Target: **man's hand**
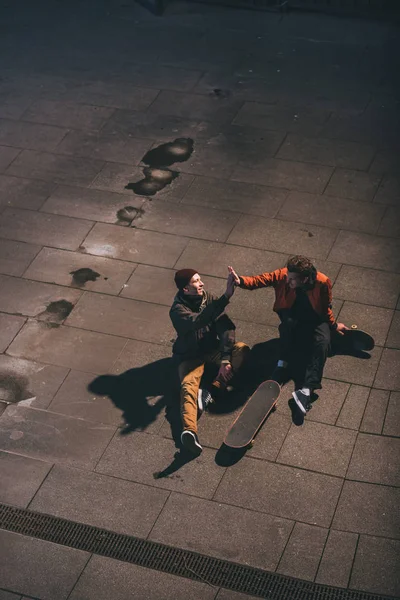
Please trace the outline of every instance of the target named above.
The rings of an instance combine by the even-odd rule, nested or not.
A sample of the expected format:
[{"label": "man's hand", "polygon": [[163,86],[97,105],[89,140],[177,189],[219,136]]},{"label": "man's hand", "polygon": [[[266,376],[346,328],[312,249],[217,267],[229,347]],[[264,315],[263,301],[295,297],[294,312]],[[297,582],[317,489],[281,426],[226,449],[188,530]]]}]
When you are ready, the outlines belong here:
[{"label": "man's hand", "polygon": [[232,266],[228,266],[228,270],[230,274],[233,277],[235,285],[240,285],[240,279],[236,272],[235,271]]},{"label": "man's hand", "polygon": [[222,379],[226,384],[233,376],[233,372],[232,367],[230,363],[222,363],[219,370],[217,377],[217,379]]},{"label": "man's hand", "polygon": [[341,335],[344,335],[344,331],[350,329],[345,324],[341,323],[337,323],[337,327],[336,331]]},{"label": "man's hand", "polygon": [[225,296],[229,299],[231,298],[235,291],[235,282],[232,274],[230,272],[227,279],[227,288],[226,286]]}]

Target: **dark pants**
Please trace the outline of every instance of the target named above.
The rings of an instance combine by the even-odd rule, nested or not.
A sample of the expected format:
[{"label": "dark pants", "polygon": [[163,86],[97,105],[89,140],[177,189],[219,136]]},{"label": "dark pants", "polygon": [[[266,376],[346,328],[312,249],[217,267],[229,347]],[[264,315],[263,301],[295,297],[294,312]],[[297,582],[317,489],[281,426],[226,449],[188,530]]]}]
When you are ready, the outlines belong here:
[{"label": "dark pants", "polygon": [[288,362],[296,360],[305,364],[302,386],[313,390],[322,388],[321,382],[324,366],[330,349],[331,335],[330,328],[327,322],[313,321],[301,321],[291,318],[289,311],[280,311],[279,315],[281,322],[279,327],[280,337],[280,350],[279,359]]}]

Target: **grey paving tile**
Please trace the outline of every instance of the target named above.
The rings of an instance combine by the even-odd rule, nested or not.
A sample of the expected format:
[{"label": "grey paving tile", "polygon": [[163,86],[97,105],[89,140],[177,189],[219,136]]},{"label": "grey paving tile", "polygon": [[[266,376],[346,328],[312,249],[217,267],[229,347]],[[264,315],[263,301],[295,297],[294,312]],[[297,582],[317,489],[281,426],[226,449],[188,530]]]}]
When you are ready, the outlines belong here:
[{"label": "grey paving tile", "polygon": [[336,424],[340,427],[348,428],[357,430],[359,429],[370,392],[369,388],[352,384],[350,387],[344,403],[337,419]]},{"label": "grey paving tile", "polygon": [[320,138],[312,138],[289,134],[286,138],[284,143],[279,150],[277,157],[288,160],[297,160],[319,164],[324,164],[329,166],[342,167],[353,169],[364,170],[368,168],[374,155],[374,148],[371,146],[358,144],[353,142]]},{"label": "grey paving tile", "polygon": [[[175,458],[176,448],[172,439],[166,439],[160,436],[139,432],[134,432],[129,436],[116,436],[109,445],[96,468],[96,472],[110,475],[156,487],[184,493],[202,498],[212,498],[225,470],[215,464],[215,451],[204,448],[202,454],[196,459],[184,464]],[[170,474],[161,477],[156,474],[164,472],[171,465],[176,465],[176,470],[172,469]],[[135,460],[131,460],[134,455]]]},{"label": "grey paving tile", "polygon": [[67,288],[45,283],[31,281],[5,275],[0,275],[0,311],[38,318],[48,321],[58,323],[64,320],[66,314],[63,310],[57,312],[56,307],[52,310],[50,305],[62,300],[68,303],[72,306],[76,304],[82,292],[78,290],[67,289]]},{"label": "grey paving tile", "polygon": [[21,276],[27,267],[39,252],[42,246],[9,240],[0,239],[0,272],[8,275]]},{"label": "grey paving tile", "polygon": [[385,214],[377,231],[378,235],[383,235],[393,237],[400,237],[400,211],[398,207],[388,206],[386,210]]},{"label": "grey paving tile", "polygon": [[183,118],[191,118],[194,114],[197,118],[220,122],[230,122],[238,111],[241,105],[240,101],[233,99],[219,99],[196,94],[183,93],[172,91],[162,90],[149,109],[149,113],[160,115],[172,115]]},{"label": "grey paving tile", "polygon": [[101,132],[83,131],[73,131],[69,132],[57,147],[57,153],[78,156],[95,158],[101,160],[132,165],[138,164],[152,144],[150,140],[137,139],[128,134],[106,133],[102,130]]},{"label": "grey paving tile", "polygon": [[285,190],[272,188],[265,186],[230,181],[207,177],[196,177],[183,199],[183,204],[190,204],[223,210],[236,211],[246,214],[260,215],[266,217],[274,217],[285,200],[287,193]]},{"label": "grey paving tile", "polygon": [[7,175],[19,176],[36,179],[40,179],[57,183],[86,186],[90,184],[101,169],[104,163],[102,161],[91,158],[84,158],[53,154],[46,152],[40,152],[32,150],[23,150],[19,155],[7,169]]},{"label": "grey paving tile", "polygon": [[296,523],[279,564],[277,571],[285,575],[305,580],[313,581],[317,571],[328,533],[327,529],[316,527],[301,523]]},{"label": "grey paving tile", "polygon": [[326,121],[329,115],[329,111],[312,107],[303,107],[296,109],[290,106],[275,105],[252,102],[246,102],[235,117],[234,122],[239,125],[251,126],[263,129],[297,133],[308,135],[312,132],[312,135],[318,134],[320,128]]},{"label": "grey paving tile", "polygon": [[400,585],[398,565],[400,556],[400,542],[393,540],[379,537],[361,536],[356,555],[349,587],[353,589],[363,590],[371,593],[386,594],[396,596],[400,595]]},{"label": "grey paving tile", "polygon": [[48,214],[14,208],[6,208],[0,217],[0,236],[4,238],[33,244],[54,246],[65,249],[73,250],[77,249],[91,228],[92,222],[84,220],[75,219],[68,217]]},{"label": "grey paving tile", "polygon": [[[182,548],[193,550],[222,559],[231,560],[237,563],[250,564],[255,567],[270,570],[275,570],[291,532],[293,525],[291,521],[210,501],[172,493],[164,507],[150,535],[150,539]],[[226,524],[225,527],[216,527],[215,523]],[[197,519],[192,519],[195,513]],[[234,521],[235,527],[230,527]]]},{"label": "grey paving tile", "polygon": [[400,311],[396,310],[394,313],[392,322],[391,323],[389,331],[386,342],[387,347],[400,349]]},{"label": "grey paving tile", "polygon": [[318,391],[318,400],[313,403],[312,411],[307,416],[307,421],[313,421],[334,425],[345,401],[346,395],[350,386],[346,383],[323,378],[322,383],[322,389]]},{"label": "grey paving tile", "polygon": [[2,383],[1,390],[4,400],[11,402],[18,402],[28,406],[34,406],[38,408],[47,408],[59,387],[65,378],[68,372],[66,368],[29,361],[2,354],[0,357],[0,371]]},{"label": "grey paving tile", "polygon": [[3,590],[0,590],[0,600],[30,600],[26,598],[21,596],[19,595],[21,594],[14,594],[14,593]]},{"label": "grey paving tile", "polygon": [[385,420],[383,430],[383,434],[387,435],[400,437],[400,392],[391,392]]},{"label": "grey paving tile", "polygon": [[[0,313],[0,352],[4,352],[24,324],[26,319],[24,317],[20,316],[13,315]],[[1,276],[0,281],[1,283]]]},{"label": "grey paving tile", "polygon": [[[1,531],[1,577],[2,585],[27,595],[38,597],[42,600],[52,600],[56,597],[62,600],[66,600],[90,557],[88,553],[6,531]],[[51,563],[51,569],[47,568]]]},{"label": "grey paving tile", "polygon": [[0,146],[0,171],[5,171],[15,158],[17,157],[21,150],[19,148],[15,148],[8,146]]},{"label": "grey paving tile", "polygon": [[141,86],[166,90],[188,91],[192,89],[199,79],[201,75],[201,71],[191,68],[181,68],[167,65],[157,64],[152,64],[151,69],[144,63],[131,64],[131,72],[135,81],[140,81]]},{"label": "grey paving tile", "polygon": [[398,466],[398,459],[400,447],[400,441],[395,438],[364,434],[360,433],[358,437],[350,463],[347,475],[349,479],[385,485],[399,486],[400,482],[400,470]]},{"label": "grey paving tile", "polygon": [[0,99],[0,118],[19,120],[23,113],[29,106],[32,100],[27,94],[15,92],[17,91],[6,90],[3,83]]},{"label": "grey paving tile", "polygon": [[327,378],[359,385],[364,386],[370,386],[373,384],[375,375],[377,371],[382,352],[382,348],[377,346],[368,357],[362,358],[344,355],[337,355],[330,358],[325,365],[324,374]]},{"label": "grey paving tile", "polygon": [[385,348],[382,355],[382,359],[379,366],[374,384],[377,388],[393,391],[397,391],[400,390],[400,372],[399,368],[400,354],[400,350]]},{"label": "grey paving tile", "polygon": [[345,198],[352,200],[368,201],[372,201],[378,187],[380,181],[380,177],[375,175],[353,170],[337,168],[333,174],[326,189],[325,193],[330,196],[335,196]]},{"label": "grey paving tile", "polygon": [[372,203],[362,203],[341,198],[336,198],[332,196],[323,196],[301,192],[290,192],[289,196],[279,211],[277,217],[281,219],[301,222],[312,225],[318,225],[368,233],[375,233],[377,228],[377,223],[379,223],[383,215],[383,210],[375,211],[376,205]]},{"label": "grey paving tile", "polygon": [[163,267],[172,267],[185,248],[188,242],[188,238],[155,232],[98,223],[94,227],[85,240],[83,249],[89,254],[106,257]]},{"label": "grey paving tile", "polygon": [[256,344],[264,342],[270,339],[278,338],[279,334],[277,327],[255,323],[248,322],[235,318],[236,332],[236,340],[243,341],[251,347]]},{"label": "grey paving tile", "polygon": [[[296,519],[301,514],[304,522],[325,527],[329,526],[339,495],[342,483],[338,478],[248,458],[244,458],[227,471],[214,497],[215,500],[290,519]],[[249,488],[253,490],[252,495],[248,493]],[[272,480],[274,485],[269,485]]]},{"label": "grey paving tile", "polygon": [[129,340],[118,358],[113,365],[111,372],[115,374],[120,374],[129,369],[134,368],[142,367],[148,364],[162,359],[171,357],[171,349],[169,346],[156,344],[143,341]]},{"label": "grey paving tile", "polygon": [[51,125],[58,125],[62,123],[64,127],[75,129],[88,129],[96,130],[100,129],[113,112],[113,108],[101,106],[87,105],[82,103],[66,102],[55,100],[41,99],[34,102],[27,110],[23,116],[24,121],[40,123],[45,123]]},{"label": "grey paving tile", "polygon": [[158,90],[142,87],[138,87],[126,81],[82,80],[75,87],[68,86],[62,96],[65,99],[74,102],[84,103],[90,105],[96,105],[102,107],[109,107],[139,111],[145,110],[157,96]]},{"label": "grey paving tile", "polygon": [[305,420],[303,427],[292,425],[277,458],[277,462],[307,469],[315,472],[319,472],[340,477],[345,477],[356,439],[356,432],[350,430]]},{"label": "grey paving tile", "polygon": [[[116,194],[108,191],[104,191],[65,186],[59,186],[50,196],[44,204],[41,210],[46,213],[50,213],[85,219],[110,223],[119,223],[118,211],[124,209],[128,204],[126,196],[121,194]],[[129,207],[139,210],[143,203],[143,199],[135,197],[129,200]],[[136,214],[136,210],[132,210],[132,215]]]},{"label": "grey paving tile", "polygon": [[[30,505],[30,509],[41,512],[134,536],[145,537],[149,534],[169,495],[166,491],[98,474],[62,466],[55,466],[38,492]],[[118,498],[118,507],[117,511],[114,503],[110,502],[110,498]]]},{"label": "grey paving tile", "polygon": [[399,170],[400,162],[399,157],[397,153],[389,150],[379,150],[373,160],[369,170],[372,173],[383,175],[390,172],[394,173]]},{"label": "grey paving tile", "polygon": [[236,271],[241,274],[257,274],[267,271],[271,271],[284,266],[289,256],[285,253],[278,253],[245,247],[198,240],[190,240],[187,246],[175,265],[176,269],[185,268],[195,264],[194,268],[198,268],[201,275],[210,275],[220,277],[227,277],[227,265],[233,265]]},{"label": "grey paving tile", "polygon": [[9,406],[1,417],[0,424],[3,440],[3,447],[5,451],[17,453],[48,462],[59,463],[86,469],[93,469],[116,431],[113,427],[69,417],[42,410],[20,406]]},{"label": "grey paving tile", "polygon": [[355,323],[360,330],[367,331],[374,339],[376,345],[383,346],[385,342],[394,311],[390,309],[362,304],[346,300],[342,306],[338,315],[338,321],[344,323],[349,327]]},{"label": "grey paving tile", "polygon": [[151,342],[169,344],[171,339],[174,335],[174,330],[169,318],[169,308],[156,304],[138,301],[126,298],[118,298],[107,295],[101,295],[96,293],[86,292],[69,317],[65,324],[73,327],[91,330]]},{"label": "grey paving tile", "polygon": [[57,145],[63,138],[67,132],[67,126],[64,122],[62,128],[57,121],[57,127],[50,126],[52,124],[45,125],[22,121],[4,119],[0,119],[0,144],[21,148],[36,150],[42,150],[51,151],[55,149]]},{"label": "grey paving tile", "polygon": [[216,589],[205,583],[191,580],[150,569],[98,556],[93,556],[83,573],[68,600],[107,600],[111,595],[114,600],[124,600],[132,596],[137,590],[143,600],[149,600],[159,598],[166,600],[186,600],[189,596],[193,600],[214,600]]},{"label": "grey paving tile", "polygon": [[[52,248],[43,248],[25,272],[24,277],[34,280],[55,283],[65,286],[69,286],[117,295],[121,290],[136,266],[134,263],[86,255],[82,253],[66,251]],[[78,271],[77,276],[72,274]]]},{"label": "grey paving tile", "polygon": [[[221,588],[217,595],[215,600],[256,600],[256,597],[251,596],[247,594],[243,594],[224,589]],[[9,599],[4,599],[7,600]]]},{"label": "grey paving tile", "polygon": [[[272,461],[276,460],[280,450],[290,428],[291,421],[287,416],[275,411],[267,419],[258,433],[253,446],[248,452],[248,456],[251,457]],[[232,417],[231,420],[226,429],[233,423],[234,417]]]},{"label": "grey paving tile", "polygon": [[[312,225],[310,226],[288,221],[274,220],[244,215],[233,230],[227,241],[230,243],[284,253],[293,253],[297,252],[318,258],[326,258],[338,233],[333,229]],[[341,262],[335,258],[331,259]]]},{"label": "grey paving tile", "polygon": [[42,483],[49,471],[51,467],[49,463],[36,460],[15,454],[11,454],[6,452],[0,452],[0,468],[2,484],[0,492],[1,502],[15,506],[26,507],[29,503]]},{"label": "grey paving tile", "polygon": [[318,583],[331,586],[346,588],[348,585],[358,540],[358,535],[331,529],[324,549],[322,557],[315,580]]},{"label": "grey paving tile", "polygon": [[29,321],[14,340],[8,349],[8,354],[12,356],[36,360],[55,365],[96,373],[101,373],[109,369],[120,353],[126,343],[125,339],[109,335],[76,329],[71,327],[50,327],[45,323]]},{"label": "grey paving tile", "polygon": [[385,238],[362,233],[340,231],[331,251],[328,258],[333,261],[350,264],[374,269],[378,268],[387,271],[393,271],[396,273],[400,271],[400,241],[393,238]]},{"label": "grey paving tile", "polygon": [[255,184],[261,184],[274,187],[314,193],[322,193],[330,178],[333,171],[333,167],[322,166],[292,161],[287,161],[271,158],[264,158],[260,164],[255,164],[251,170],[248,166],[236,166],[231,179],[235,181],[244,182]]},{"label": "grey paving tile", "polygon": [[239,213],[221,211],[195,206],[185,206],[166,203],[154,200],[150,205],[148,204],[144,212],[134,223],[135,227],[141,229],[146,229],[166,233],[204,239],[212,241],[223,242],[227,239],[231,231],[240,218]]},{"label": "grey paving tile", "polygon": [[[165,305],[170,307],[173,299],[178,290],[174,281],[175,270],[156,267],[145,265],[139,265],[123,287],[120,295],[124,297]],[[159,292],[160,288],[163,289],[163,294],[161,297]]]},{"label": "grey paving tile", "polygon": [[343,489],[332,524],[333,528],[340,530],[366,534],[391,537],[399,537],[399,516],[397,508],[399,499],[399,489],[392,487],[359,482],[345,481]]},{"label": "grey paving tile", "polygon": [[0,175],[0,206],[6,206],[30,209],[35,210],[40,208],[55,186],[52,183]]},{"label": "grey paving tile", "polygon": [[[337,278],[334,284],[333,293],[335,297],[353,301],[367,303],[374,306],[380,306],[390,308],[395,308],[398,294],[400,289],[400,275],[393,273],[360,267],[343,265]],[[374,285],[370,285],[373,279]]]},{"label": "grey paving tile", "polygon": [[372,389],[369,396],[367,404],[360,427],[360,431],[379,434],[382,433],[383,424],[385,419],[386,412],[389,399],[389,392],[384,390]]},{"label": "grey paving tile", "polygon": [[374,202],[385,204],[394,205],[398,206],[400,198],[400,180],[398,176],[393,174],[387,174],[383,179],[376,194],[374,198]]}]

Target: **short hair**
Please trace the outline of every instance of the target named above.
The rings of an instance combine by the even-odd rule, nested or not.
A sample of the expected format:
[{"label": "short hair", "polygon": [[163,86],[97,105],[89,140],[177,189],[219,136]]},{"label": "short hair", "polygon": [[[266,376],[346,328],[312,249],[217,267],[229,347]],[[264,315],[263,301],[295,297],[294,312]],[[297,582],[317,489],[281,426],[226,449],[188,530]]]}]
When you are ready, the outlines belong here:
[{"label": "short hair", "polygon": [[288,259],[287,266],[288,271],[293,273],[297,273],[305,277],[309,276],[315,268],[311,260],[304,256],[300,255],[294,255]]}]

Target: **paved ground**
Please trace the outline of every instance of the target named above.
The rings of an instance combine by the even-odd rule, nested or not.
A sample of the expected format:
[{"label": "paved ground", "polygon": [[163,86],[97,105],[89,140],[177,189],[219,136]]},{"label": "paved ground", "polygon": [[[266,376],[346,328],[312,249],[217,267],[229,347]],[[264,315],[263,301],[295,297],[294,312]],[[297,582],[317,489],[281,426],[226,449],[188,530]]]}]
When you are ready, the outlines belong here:
[{"label": "paved ground", "polygon": [[[398,596],[400,379],[399,110],[397,81],[400,54],[396,29],[386,24],[308,14],[266,14],[173,3],[162,18],[153,17],[131,1],[26,2],[0,2],[1,51],[0,130],[0,370],[2,399],[17,403],[1,407],[1,501],[320,583]],[[292,422],[289,385],[251,450],[233,466],[221,466],[216,456],[233,412],[203,416],[199,434],[205,447],[202,457],[179,467],[170,424],[165,415],[167,373],[173,335],[167,312],[174,294],[173,273],[177,267],[196,266],[210,289],[222,292],[228,262],[244,275],[281,267],[292,252],[308,254],[334,282],[335,310],[341,320],[372,332],[378,344],[368,360],[340,355],[329,359],[322,393],[301,427]],[[39,599],[213,598],[239,600],[238,594],[2,531],[0,600]],[[267,290],[251,293],[238,290],[228,310],[238,325],[238,337],[252,345],[277,338],[277,320],[271,310],[272,294]],[[177,138],[194,139],[194,153],[170,167],[180,176],[145,168],[141,161],[148,150]],[[104,373],[122,377],[97,380]],[[154,196],[136,195],[150,189]]]}]

